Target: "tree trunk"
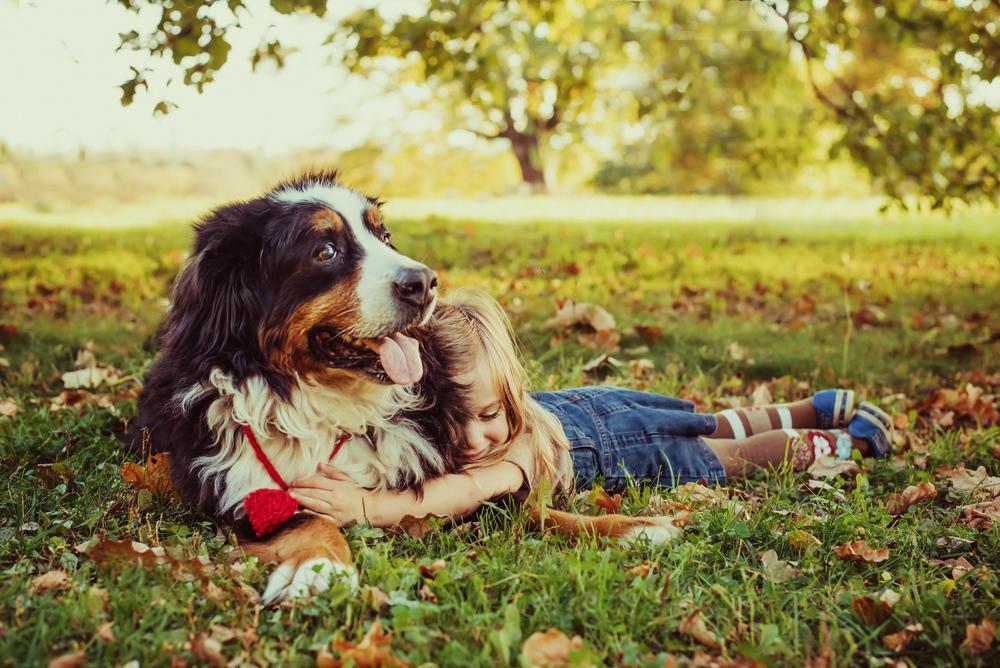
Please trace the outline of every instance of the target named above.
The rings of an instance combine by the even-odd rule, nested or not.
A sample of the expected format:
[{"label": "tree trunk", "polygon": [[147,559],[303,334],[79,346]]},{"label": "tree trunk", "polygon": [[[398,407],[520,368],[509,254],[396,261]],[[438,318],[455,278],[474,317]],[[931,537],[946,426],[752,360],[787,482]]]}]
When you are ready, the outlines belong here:
[{"label": "tree trunk", "polygon": [[523,183],[527,184],[533,193],[542,193],[547,189],[540,151],[540,138],[537,132],[530,134],[511,130],[504,134],[510,142],[521,171]]}]

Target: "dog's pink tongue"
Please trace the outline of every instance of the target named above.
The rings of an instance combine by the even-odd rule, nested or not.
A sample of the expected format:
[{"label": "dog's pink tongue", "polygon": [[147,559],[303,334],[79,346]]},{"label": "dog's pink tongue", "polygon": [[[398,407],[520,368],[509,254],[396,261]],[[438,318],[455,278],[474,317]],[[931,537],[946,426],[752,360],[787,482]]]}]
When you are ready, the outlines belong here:
[{"label": "dog's pink tongue", "polygon": [[418,382],[422,377],[423,369],[418,342],[414,339],[398,333],[382,340],[378,345],[377,351],[383,367],[387,374],[394,383],[402,385],[408,385]]}]

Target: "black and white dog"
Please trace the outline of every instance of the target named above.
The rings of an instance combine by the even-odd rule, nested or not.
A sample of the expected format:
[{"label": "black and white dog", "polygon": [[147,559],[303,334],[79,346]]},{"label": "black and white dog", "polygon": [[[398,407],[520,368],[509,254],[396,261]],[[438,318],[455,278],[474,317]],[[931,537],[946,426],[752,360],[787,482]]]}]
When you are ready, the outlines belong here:
[{"label": "black and white dog", "polygon": [[[380,212],[380,203],[341,184],[335,173],[319,173],[285,183],[258,199],[222,206],[197,225],[193,253],[176,280],[171,305],[159,333],[159,354],[148,374],[130,437],[134,448],[171,454],[173,481],[182,498],[222,524],[234,526],[248,552],[280,562],[264,593],[265,603],[324,591],[333,577],[357,578],[346,542],[335,525],[315,516],[290,510],[274,530],[260,531],[246,499],[257,490],[281,490],[281,483],[310,474],[338,448],[334,465],[371,490],[417,488],[426,479],[453,470],[452,455],[466,418],[462,388],[453,385],[447,345],[434,338],[435,273],[394,249]],[[267,498],[258,512],[268,516],[289,510]]]}]

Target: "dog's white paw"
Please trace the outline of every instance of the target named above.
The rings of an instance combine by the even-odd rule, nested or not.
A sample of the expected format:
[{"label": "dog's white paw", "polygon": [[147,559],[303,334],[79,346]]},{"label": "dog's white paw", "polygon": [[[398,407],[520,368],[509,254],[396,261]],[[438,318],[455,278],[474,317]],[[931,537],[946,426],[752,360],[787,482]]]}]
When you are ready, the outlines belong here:
[{"label": "dog's white paw", "polygon": [[683,535],[683,530],[673,523],[674,518],[670,516],[662,516],[658,517],[642,517],[643,523],[629,529],[621,538],[627,543],[633,544],[644,540],[655,546],[666,544],[678,539]]},{"label": "dog's white paw", "polygon": [[305,598],[317,595],[328,590],[333,582],[343,581],[354,593],[358,590],[358,575],[354,566],[324,558],[313,558],[299,563],[285,562],[279,565],[269,578],[267,586],[262,596],[262,604],[270,605],[294,598]]}]

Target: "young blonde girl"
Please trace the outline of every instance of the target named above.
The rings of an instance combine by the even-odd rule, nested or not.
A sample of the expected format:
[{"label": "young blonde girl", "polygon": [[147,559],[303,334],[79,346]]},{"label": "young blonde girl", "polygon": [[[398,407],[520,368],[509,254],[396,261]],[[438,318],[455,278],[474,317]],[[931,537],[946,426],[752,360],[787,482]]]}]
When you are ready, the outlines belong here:
[{"label": "young blonde girl", "polygon": [[853,450],[883,458],[889,451],[891,422],[884,412],[864,402],[852,414],[853,392],[827,389],[796,403],[751,409],[728,410],[716,415],[695,413],[693,403],[660,395],[604,386],[528,394],[526,375],[507,316],[496,301],[478,290],[456,290],[442,303],[436,316],[442,333],[459,353],[458,368],[464,370],[455,380],[468,387],[473,414],[465,427],[463,442],[458,444],[465,470],[427,482],[420,497],[412,492],[375,492],[363,489],[332,466],[321,466],[316,475],[293,482],[289,492],[303,507],[328,516],[341,525],[357,522],[391,527],[407,516],[463,517],[490,499],[510,493],[521,499],[544,478],[557,493],[588,488],[598,479],[610,490],[621,489],[630,481],[672,486],[696,480],[722,486],[759,468],[790,462],[797,471],[808,467],[817,456],[827,455],[848,458]]}]

